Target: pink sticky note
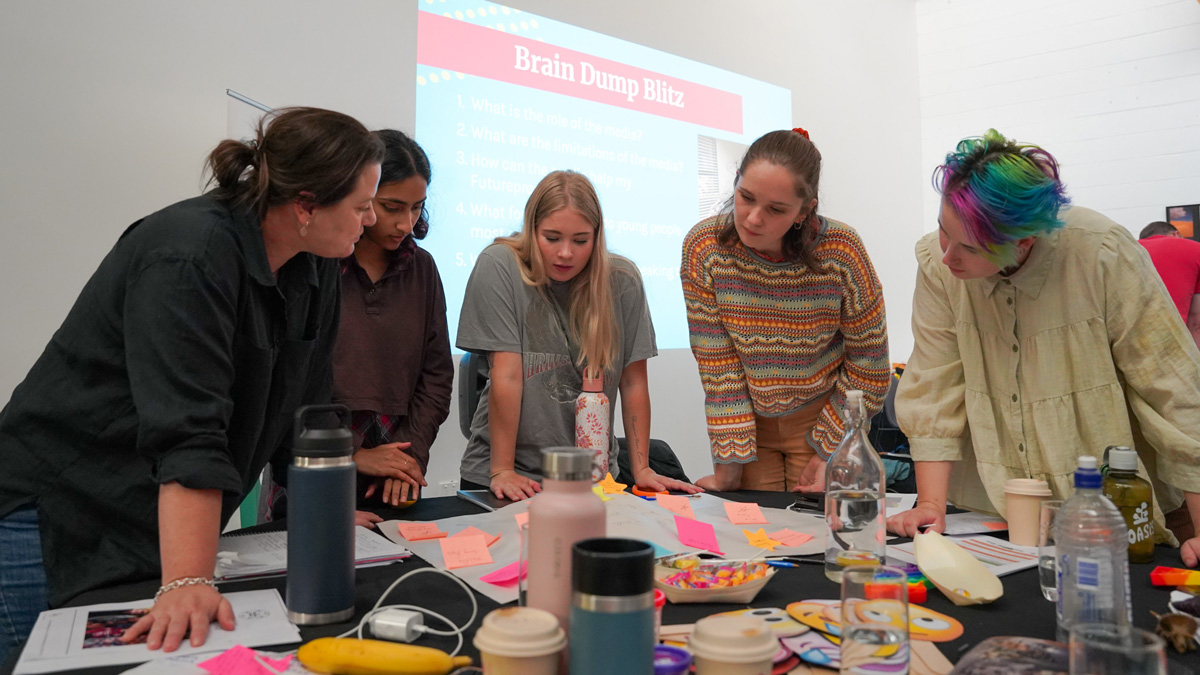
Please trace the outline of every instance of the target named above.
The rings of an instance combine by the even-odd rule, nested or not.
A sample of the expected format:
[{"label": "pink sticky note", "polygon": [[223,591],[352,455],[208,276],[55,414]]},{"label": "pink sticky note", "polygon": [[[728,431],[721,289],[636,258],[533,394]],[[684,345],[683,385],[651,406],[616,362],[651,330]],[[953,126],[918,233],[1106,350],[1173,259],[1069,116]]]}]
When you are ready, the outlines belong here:
[{"label": "pink sticky note", "polygon": [[480,577],[480,580],[494,585],[505,586],[514,584],[521,578],[526,576],[528,565],[527,560],[522,566],[519,576],[517,570],[517,562],[512,563],[495,571]]},{"label": "pink sticky note", "polygon": [[1007,530],[1008,526],[1007,522],[1003,521],[995,522],[997,521],[991,521],[981,523],[990,530],[995,531],[1000,531]]},{"label": "pink sticky note", "polygon": [[529,516],[528,511],[514,514],[515,519],[519,528],[526,526],[528,521]]},{"label": "pink sticky note", "polygon": [[695,517],[688,497],[676,495],[660,495],[657,496],[656,500],[659,505],[677,514],[685,517],[694,519]]},{"label": "pink sticky note", "polygon": [[720,548],[712,525],[701,521],[676,515],[675,521],[679,538],[684,545],[707,550],[717,554],[724,555]]},{"label": "pink sticky note", "polygon": [[[258,655],[252,650],[242,645],[238,645],[212,658],[198,664],[202,668],[215,675],[274,675],[287,669],[292,657],[288,656],[278,659],[272,659],[264,656]],[[260,663],[259,659],[268,666],[274,670],[269,669]]]},{"label": "pink sticky note", "polygon": [[500,539],[501,535],[492,535],[473,526],[469,526],[469,527],[454,535],[452,537],[470,536],[474,535],[483,536],[487,545],[490,546]]},{"label": "pink sticky note", "polygon": [[758,505],[754,503],[748,503],[726,502],[724,506],[730,521],[735,524],[768,524],[768,521]]},{"label": "pink sticky note", "polygon": [[769,533],[769,537],[788,547],[794,547],[799,546],[814,538],[812,535],[793,531],[785,528],[773,533]]},{"label": "pink sticky note", "polygon": [[440,530],[436,523],[418,522],[406,522],[404,523],[399,523],[398,527],[401,535],[408,541],[416,541],[446,537],[447,533]]},{"label": "pink sticky note", "polygon": [[478,535],[469,535],[443,538],[439,541],[447,569],[452,569],[492,563],[493,561],[487,549],[485,537]]}]

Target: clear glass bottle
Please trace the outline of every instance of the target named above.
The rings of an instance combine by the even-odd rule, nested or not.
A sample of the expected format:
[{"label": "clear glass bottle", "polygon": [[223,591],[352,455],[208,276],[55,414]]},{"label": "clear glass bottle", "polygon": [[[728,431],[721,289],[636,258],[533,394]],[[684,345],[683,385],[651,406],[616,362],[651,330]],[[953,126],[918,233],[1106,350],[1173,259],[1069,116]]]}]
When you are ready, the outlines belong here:
[{"label": "clear glass bottle", "polygon": [[1120,510],[1101,492],[1102,480],[1096,457],[1081,456],[1074,476],[1075,492],[1063,505],[1055,522],[1055,538],[1058,567],[1057,635],[1060,641],[1066,641],[1071,627],[1077,624],[1096,623],[1124,626],[1131,625],[1131,605],[1128,564],[1128,530]]},{"label": "clear glass bottle", "polygon": [[1154,555],[1153,490],[1151,483],[1138,474],[1138,459],[1136,451],[1124,446],[1111,446],[1105,450],[1107,467],[1103,482],[1103,492],[1121,512],[1128,528],[1128,554],[1130,563],[1148,563],[1153,561]]},{"label": "clear glass bottle", "polygon": [[885,470],[881,459],[869,441],[867,435],[868,418],[862,391],[847,392],[847,404],[844,416],[844,437],[827,463],[825,477],[826,492],[825,511],[827,527],[826,536],[825,573],[828,578],[840,583],[843,569],[848,566],[882,564],[885,559]]}]

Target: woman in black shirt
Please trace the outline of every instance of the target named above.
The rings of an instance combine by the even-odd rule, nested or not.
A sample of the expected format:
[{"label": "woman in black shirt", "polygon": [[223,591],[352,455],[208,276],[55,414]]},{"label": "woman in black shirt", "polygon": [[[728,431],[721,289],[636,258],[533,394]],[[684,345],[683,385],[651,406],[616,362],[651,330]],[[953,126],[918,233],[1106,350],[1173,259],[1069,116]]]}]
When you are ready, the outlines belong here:
[{"label": "woman in black shirt", "polygon": [[[91,277],[64,322],[0,415],[0,605],[18,610],[12,622],[0,616],[0,656],[27,635],[40,609],[59,606],[78,594],[97,587],[161,576],[162,585],[151,612],[125,634],[128,642],[147,632],[149,648],[175,649],[188,631],[193,645],[204,643],[211,620],[232,629],[233,611],[211,583],[220,526],[231,515],[272,455],[286,446],[291,417],[297,406],[330,400],[332,344],[338,322],[338,259],[350,254],[364,227],[374,224],[372,201],[379,177],[383,146],[361,124],[339,112],[297,107],[265,117],[253,142],[223,141],[207,158],[216,190],[153,213],[128,228]],[[18,541],[5,541],[13,523],[26,525]],[[5,568],[25,571],[23,581],[9,583]],[[15,551],[39,552],[43,555],[13,561]]]}]

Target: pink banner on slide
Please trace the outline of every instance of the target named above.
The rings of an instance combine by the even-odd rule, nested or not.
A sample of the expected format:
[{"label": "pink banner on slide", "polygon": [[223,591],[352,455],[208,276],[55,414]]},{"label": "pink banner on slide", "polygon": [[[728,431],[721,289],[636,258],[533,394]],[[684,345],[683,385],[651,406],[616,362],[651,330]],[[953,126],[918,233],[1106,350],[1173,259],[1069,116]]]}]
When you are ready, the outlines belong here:
[{"label": "pink banner on slide", "polygon": [[742,96],[618,62],[419,10],[417,62],[421,64],[565,95],[740,134],[743,127]]}]

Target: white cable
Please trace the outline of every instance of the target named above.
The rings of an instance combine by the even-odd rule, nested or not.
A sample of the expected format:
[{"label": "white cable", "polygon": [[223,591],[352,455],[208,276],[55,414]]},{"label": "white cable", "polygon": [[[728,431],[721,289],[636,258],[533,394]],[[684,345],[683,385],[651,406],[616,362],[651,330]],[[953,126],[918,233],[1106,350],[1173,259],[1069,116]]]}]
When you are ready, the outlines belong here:
[{"label": "white cable", "polygon": [[[452,631],[441,631],[426,627],[420,628],[421,632],[442,636],[457,636],[457,644],[454,650],[450,653],[451,657],[455,656],[464,644],[463,633],[474,621],[478,612],[477,602],[471,589],[459,578],[445,571],[430,567],[412,570],[398,578],[382,593],[372,609],[367,612],[356,627],[336,637],[345,637],[355,633],[361,640],[363,628],[373,616],[388,609],[401,609],[415,611],[428,615],[440,620],[451,627]],[[410,577],[419,573],[435,573],[446,577],[452,580],[463,588],[471,602],[472,608],[472,613],[468,621],[461,627],[440,614],[428,609],[411,605],[391,605],[381,606],[384,600],[396,586]]]}]

